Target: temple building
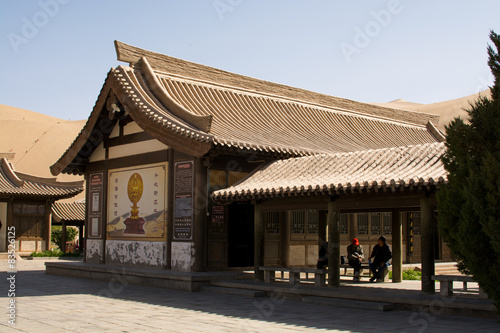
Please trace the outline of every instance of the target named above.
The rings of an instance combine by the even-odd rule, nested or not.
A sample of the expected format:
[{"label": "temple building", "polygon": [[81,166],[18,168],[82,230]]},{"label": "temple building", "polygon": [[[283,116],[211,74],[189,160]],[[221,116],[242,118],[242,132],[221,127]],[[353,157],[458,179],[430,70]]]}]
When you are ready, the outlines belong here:
[{"label": "temple building", "polygon": [[387,108],[330,96],[231,73],[115,42],[118,60],[126,63],[110,70],[86,125],[68,149],[50,169],[55,176],[61,173],[84,175],[86,180],[86,264],[119,264],[135,267],[188,272],[223,270],[233,267],[255,267],[257,277],[260,265],[315,266],[321,241],[332,239],[340,256],[355,235],[368,251],[380,235],[386,235],[395,252],[395,268],[400,270],[402,262],[417,262],[422,260],[449,259],[451,255],[434,230],[435,192],[439,185],[446,182],[446,174],[439,159],[445,148],[443,134],[435,128],[440,116]]},{"label": "temple building", "polygon": [[7,251],[9,239],[15,238],[15,249],[17,254],[29,254],[35,251],[44,251],[50,249],[51,219],[51,212],[52,206],[56,200],[70,198],[83,191],[83,181],[71,182],[60,182],[50,178],[43,178],[16,172],[7,158],[1,157],[0,162],[0,252]]}]

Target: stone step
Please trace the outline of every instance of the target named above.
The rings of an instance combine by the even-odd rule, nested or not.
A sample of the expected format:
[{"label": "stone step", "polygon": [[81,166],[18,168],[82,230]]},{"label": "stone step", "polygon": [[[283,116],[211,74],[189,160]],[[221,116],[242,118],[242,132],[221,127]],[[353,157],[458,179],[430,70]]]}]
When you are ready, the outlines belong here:
[{"label": "stone step", "polygon": [[386,311],[395,309],[393,303],[383,303],[367,301],[354,300],[334,298],[319,297],[313,296],[306,296],[302,298],[302,302],[307,303],[321,305],[340,307],[349,308],[370,310],[381,311]]},{"label": "stone step", "polygon": [[212,286],[204,286],[200,288],[200,291],[217,293],[235,295],[254,298],[259,297],[265,297],[266,293],[263,291],[245,289],[235,288],[226,287]]},{"label": "stone step", "polygon": [[[5,260],[9,259],[9,253],[7,252],[0,252],[0,260]],[[15,257],[17,261],[18,260],[22,260],[22,258],[16,253]]]}]

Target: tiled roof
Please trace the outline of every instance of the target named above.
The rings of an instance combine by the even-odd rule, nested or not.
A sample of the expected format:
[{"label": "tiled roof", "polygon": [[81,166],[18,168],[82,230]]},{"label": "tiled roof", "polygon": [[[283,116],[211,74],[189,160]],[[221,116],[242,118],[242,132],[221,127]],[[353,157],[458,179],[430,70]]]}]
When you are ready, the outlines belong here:
[{"label": "tiled roof", "polygon": [[394,148],[370,150],[345,153],[317,155],[275,161],[262,167],[234,186],[214,192],[211,197],[216,201],[227,201],[286,196],[297,196],[315,194],[328,194],[326,195],[376,191],[398,191],[433,186],[447,182],[447,175],[440,158],[445,153],[445,143],[428,144]]},{"label": "tiled roof", "polygon": [[37,177],[17,172],[15,172],[12,166],[5,158],[0,158],[0,197],[38,197],[58,199],[72,197],[83,191],[83,181],[71,182],[59,182],[54,179],[44,178]]},{"label": "tiled roof", "polygon": [[85,202],[73,202],[69,203],[65,202],[55,202],[52,206],[52,211],[53,217],[58,223],[62,220],[67,221],[85,221]]},{"label": "tiled roof", "polygon": [[[131,66],[119,66],[111,70],[87,124],[70,148],[51,169],[52,173],[80,171],[85,162],[74,163],[77,156],[81,151],[87,151],[85,145],[98,125],[102,112],[106,112],[106,99],[114,93],[125,109],[140,126],[158,140],[175,149],[194,156],[202,156],[214,148],[249,151],[276,154],[282,157],[303,156],[321,153],[334,153],[430,143],[444,140],[441,134],[432,124],[438,122],[438,116],[415,112],[398,110],[357,102],[255,79],[227,72],[133,47],[116,41],[118,60],[129,62]],[[99,143],[92,140],[94,148]]]}]

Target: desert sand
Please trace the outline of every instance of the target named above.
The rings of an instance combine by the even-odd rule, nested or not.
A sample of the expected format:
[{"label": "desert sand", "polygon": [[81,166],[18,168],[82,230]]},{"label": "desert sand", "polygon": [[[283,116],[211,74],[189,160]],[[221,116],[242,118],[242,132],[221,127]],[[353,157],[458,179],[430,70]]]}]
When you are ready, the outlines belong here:
[{"label": "desert sand", "polygon": [[424,104],[414,103],[399,99],[386,103],[371,103],[374,104],[399,109],[422,112],[427,113],[440,115],[440,120],[439,124],[435,124],[441,131],[445,132],[445,125],[447,125],[456,117],[467,118],[467,112],[464,110],[469,108],[471,103],[477,100],[480,95],[490,98],[491,94],[489,89],[479,93],[456,99],[436,103]]},{"label": "desert sand", "polygon": [[[8,159],[13,164],[16,171],[42,177],[53,178],[50,172],[49,167],[58,160],[78,135],[85,123],[85,120],[77,121],[67,121],[37,113],[35,112],[0,104],[0,153],[15,153],[13,159]],[[62,174],[56,177],[58,181],[75,181],[82,180],[83,176],[75,176]],[[85,198],[83,192],[76,197],[63,201],[72,201]]]}]

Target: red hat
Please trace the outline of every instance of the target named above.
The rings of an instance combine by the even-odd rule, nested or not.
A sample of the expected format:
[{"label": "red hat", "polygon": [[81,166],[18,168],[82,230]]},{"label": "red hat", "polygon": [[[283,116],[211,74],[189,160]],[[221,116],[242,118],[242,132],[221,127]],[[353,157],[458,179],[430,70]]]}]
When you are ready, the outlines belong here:
[{"label": "red hat", "polygon": [[353,238],[352,240],[352,244],[358,246],[359,244],[359,242],[357,238]]}]

